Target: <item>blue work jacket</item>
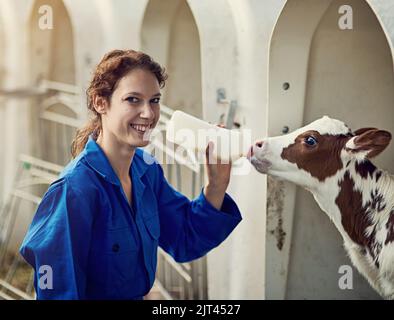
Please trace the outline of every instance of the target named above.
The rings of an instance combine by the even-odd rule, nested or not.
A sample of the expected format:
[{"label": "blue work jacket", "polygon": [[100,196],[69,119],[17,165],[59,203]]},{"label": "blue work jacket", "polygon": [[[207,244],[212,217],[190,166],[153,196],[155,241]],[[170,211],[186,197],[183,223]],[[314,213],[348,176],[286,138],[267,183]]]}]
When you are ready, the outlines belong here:
[{"label": "blue work jacket", "polygon": [[208,251],[217,246],[226,238],[242,219],[236,203],[226,193],[221,210],[217,210],[206,200],[202,189],[200,195],[192,201],[173,188],[165,179],[162,168],[155,158],[140,148],[136,149],[130,169],[130,174],[132,181],[132,207],[128,202],[120,182],[103,151],[97,143],[90,137],[84,149],[79,156],[69,163],[56,181],[52,183],[42,199],[20,249],[20,253],[35,270],[34,283],[38,299],[140,299],[148,293],[154,282],[157,263],[157,250],[159,245],[178,262],[187,262],[205,255]]}]

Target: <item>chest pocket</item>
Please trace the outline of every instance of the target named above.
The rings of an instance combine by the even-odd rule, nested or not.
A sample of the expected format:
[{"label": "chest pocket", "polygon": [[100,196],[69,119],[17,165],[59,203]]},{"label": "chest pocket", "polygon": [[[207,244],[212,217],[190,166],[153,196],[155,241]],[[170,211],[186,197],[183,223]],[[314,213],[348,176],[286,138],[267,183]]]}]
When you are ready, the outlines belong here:
[{"label": "chest pocket", "polygon": [[131,228],[123,228],[119,229],[107,231],[107,238],[104,243],[103,248],[104,253],[111,255],[120,255],[125,254],[128,252],[136,251],[138,247],[137,242],[136,236]]},{"label": "chest pocket", "polygon": [[92,283],[98,285],[104,290],[111,290],[111,286],[112,286],[134,278],[138,261],[139,248],[136,236],[131,228],[121,228],[123,229],[107,230],[101,235],[92,240],[91,250],[89,259],[88,276]]}]

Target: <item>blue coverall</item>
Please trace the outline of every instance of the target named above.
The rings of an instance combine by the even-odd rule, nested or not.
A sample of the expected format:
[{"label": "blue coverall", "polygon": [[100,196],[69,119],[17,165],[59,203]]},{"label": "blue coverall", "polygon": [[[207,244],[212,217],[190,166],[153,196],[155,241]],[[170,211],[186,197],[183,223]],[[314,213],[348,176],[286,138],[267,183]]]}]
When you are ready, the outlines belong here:
[{"label": "blue coverall", "polygon": [[[226,193],[221,210],[217,210],[206,200],[202,189],[200,195],[191,201],[172,187],[165,179],[162,168],[155,158],[140,148],[137,148],[130,168],[130,174],[132,181],[132,208],[129,203],[118,178],[101,148],[91,136],[81,154],[68,164],[57,180],[52,183],[42,199],[20,249],[20,253],[35,270],[34,283],[38,299],[140,299],[149,292],[154,282],[157,263],[157,250],[159,245],[178,262],[184,262],[199,258],[218,245],[226,238],[242,219],[239,209],[233,199]],[[52,280],[51,286],[41,284],[40,279],[49,266],[52,274],[46,273],[46,281]]]}]

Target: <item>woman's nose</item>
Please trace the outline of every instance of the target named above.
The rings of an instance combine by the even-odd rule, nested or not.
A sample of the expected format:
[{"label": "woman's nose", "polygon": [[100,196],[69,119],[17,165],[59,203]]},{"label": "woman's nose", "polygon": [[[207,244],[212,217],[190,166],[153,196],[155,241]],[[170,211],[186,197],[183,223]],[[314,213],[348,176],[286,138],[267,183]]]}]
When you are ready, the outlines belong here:
[{"label": "woman's nose", "polygon": [[154,118],[154,112],[149,102],[148,102],[144,104],[142,114],[141,112],[141,117],[150,119]]}]

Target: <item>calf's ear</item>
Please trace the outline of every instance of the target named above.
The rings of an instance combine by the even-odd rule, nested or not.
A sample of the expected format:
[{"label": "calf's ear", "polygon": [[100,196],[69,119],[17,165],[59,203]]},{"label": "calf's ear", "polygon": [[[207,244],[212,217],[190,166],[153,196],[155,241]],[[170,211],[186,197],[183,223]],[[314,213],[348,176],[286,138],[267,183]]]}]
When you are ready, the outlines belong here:
[{"label": "calf's ear", "polygon": [[382,152],[389,144],[391,140],[392,136],[390,132],[384,130],[380,130],[375,128],[363,128],[355,131],[355,136],[346,143],[346,149],[353,153],[358,154],[362,156],[362,158],[372,158],[376,156]]},{"label": "calf's ear", "polygon": [[376,128],[368,127],[367,128],[363,128],[357,129],[355,132],[354,130],[354,134],[357,135],[355,136],[360,135],[367,131],[372,130],[379,130]]}]

